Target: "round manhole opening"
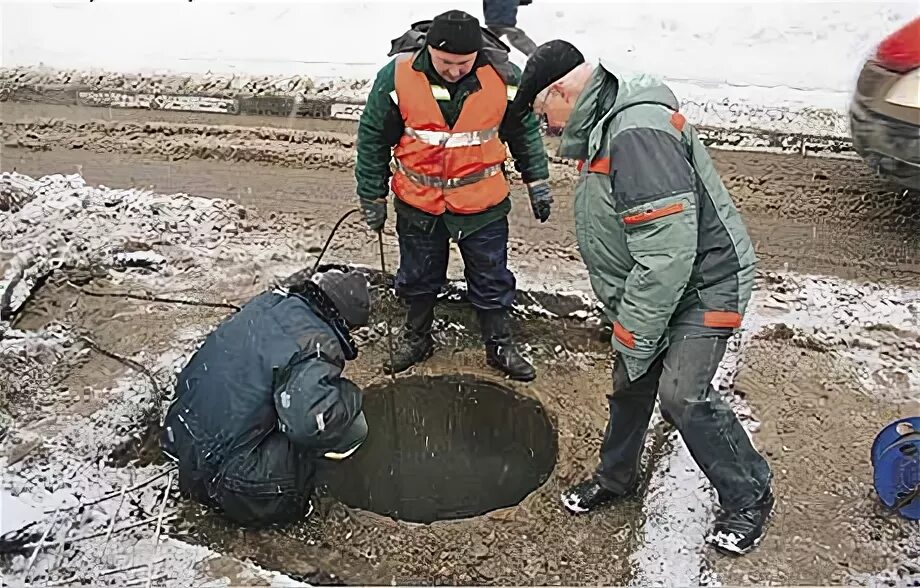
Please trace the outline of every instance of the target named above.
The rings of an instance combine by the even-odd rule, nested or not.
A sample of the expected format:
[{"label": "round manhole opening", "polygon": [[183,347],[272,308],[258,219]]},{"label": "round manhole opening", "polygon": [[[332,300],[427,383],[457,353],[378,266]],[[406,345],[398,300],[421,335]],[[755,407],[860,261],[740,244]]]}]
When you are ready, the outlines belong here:
[{"label": "round manhole opening", "polygon": [[329,470],[328,484],[331,495],[350,507],[368,510],[400,520],[421,523],[470,517],[517,504],[547,480],[555,465],[557,450],[556,434],[542,404],[501,385],[464,376],[434,377],[414,376],[367,388],[365,392],[364,408],[369,428],[367,440],[352,457]]}]

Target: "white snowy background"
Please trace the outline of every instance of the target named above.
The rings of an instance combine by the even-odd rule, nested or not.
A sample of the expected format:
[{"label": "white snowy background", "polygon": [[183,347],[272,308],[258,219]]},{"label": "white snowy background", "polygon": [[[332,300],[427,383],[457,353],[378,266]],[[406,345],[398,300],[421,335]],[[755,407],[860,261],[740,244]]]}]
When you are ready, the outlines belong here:
[{"label": "white snowy background", "polygon": [[[624,72],[643,71],[666,79],[682,99],[739,103],[745,106],[831,109],[843,115],[862,62],[880,40],[920,13],[917,1],[890,2],[862,1],[837,2],[798,0],[749,2],[737,1],[535,1],[519,10],[519,23],[537,43],[560,37],[575,43],[591,60],[604,56]],[[43,65],[55,67],[140,72],[236,73],[327,77],[370,78],[385,61],[390,42],[412,23],[451,8],[461,8],[481,18],[482,6],[480,1],[305,1],[294,3],[256,2],[242,3],[206,0],[141,3],[130,0],[2,3],[2,66]],[[513,59],[521,65],[525,58],[516,53]]]}]

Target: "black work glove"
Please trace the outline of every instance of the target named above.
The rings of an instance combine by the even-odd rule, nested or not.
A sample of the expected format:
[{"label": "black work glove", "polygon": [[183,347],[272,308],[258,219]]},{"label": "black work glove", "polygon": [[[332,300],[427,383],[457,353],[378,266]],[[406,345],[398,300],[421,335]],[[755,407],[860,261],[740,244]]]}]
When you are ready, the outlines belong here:
[{"label": "black work glove", "polygon": [[371,230],[380,232],[385,224],[387,216],[387,203],[385,198],[373,199],[369,199],[361,198],[361,206],[364,217]]},{"label": "black work glove", "polygon": [[541,223],[546,222],[550,215],[553,199],[548,181],[542,181],[538,183],[528,185],[528,191],[534,215]]}]

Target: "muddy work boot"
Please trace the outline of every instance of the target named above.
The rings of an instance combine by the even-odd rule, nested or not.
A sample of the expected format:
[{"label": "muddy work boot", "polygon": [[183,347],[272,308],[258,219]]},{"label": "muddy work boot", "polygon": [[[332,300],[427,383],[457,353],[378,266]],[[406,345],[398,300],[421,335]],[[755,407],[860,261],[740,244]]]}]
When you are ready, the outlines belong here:
[{"label": "muddy work boot", "polygon": [[383,367],[386,374],[400,373],[429,358],[434,352],[434,343],[431,333],[434,317],[434,309],[436,301],[436,296],[426,296],[409,299],[405,323],[401,337],[394,344],[392,365],[388,356]]},{"label": "muddy work boot", "polygon": [[565,508],[575,514],[583,514],[622,499],[628,498],[635,495],[635,489],[625,494],[618,494],[603,487],[593,477],[574,486],[560,496]]},{"label": "muddy work boot", "polygon": [[512,339],[510,328],[510,323],[507,312],[503,310],[496,311],[480,311],[480,320],[483,338],[486,350],[486,359],[489,366],[497,369],[513,380],[524,381],[532,381],[536,376],[535,368],[526,360],[522,357]]},{"label": "muddy work boot", "polygon": [[772,491],[768,489],[763,497],[752,506],[732,512],[721,512],[716,518],[713,531],[706,537],[706,541],[721,551],[736,555],[745,555],[758,545],[763,536],[765,524],[772,511],[775,501]]}]

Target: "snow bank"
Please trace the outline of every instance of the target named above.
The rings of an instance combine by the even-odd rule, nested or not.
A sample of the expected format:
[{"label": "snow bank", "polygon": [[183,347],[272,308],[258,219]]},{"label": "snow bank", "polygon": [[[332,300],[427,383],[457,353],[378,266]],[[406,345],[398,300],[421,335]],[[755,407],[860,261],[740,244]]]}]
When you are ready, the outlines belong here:
[{"label": "snow bank", "polygon": [[[795,1],[763,2],[630,1],[574,2],[539,0],[519,10],[519,24],[538,42],[561,37],[576,43],[591,59],[608,58],[624,71],[643,71],[666,79],[689,106],[700,114],[695,123],[751,126],[784,132],[841,133],[846,105],[862,61],[882,38],[916,15],[916,2],[849,1],[832,3]],[[426,2],[373,0],[362,2],[242,3],[192,2],[173,5],[124,3],[35,3],[3,5],[4,36],[2,66],[46,64],[54,67],[138,72],[173,71],[202,74],[213,72],[369,80],[386,60],[389,42],[410,24],[451,8],[461,8],[481,17],[481,2],[468,0]],[[834,117],[781,117],[779,111],[798,112],[805,109],[831,112]],[[514,53],[514,61],[523,64],[524,56]]]}]

